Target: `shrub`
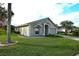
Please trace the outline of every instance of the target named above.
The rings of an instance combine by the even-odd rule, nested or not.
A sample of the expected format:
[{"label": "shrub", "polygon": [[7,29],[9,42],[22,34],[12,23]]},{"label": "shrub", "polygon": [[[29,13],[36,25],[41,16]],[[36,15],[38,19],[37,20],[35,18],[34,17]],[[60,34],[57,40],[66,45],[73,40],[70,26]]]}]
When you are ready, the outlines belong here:
[{"label": "shrub", "polygon": [[78,29],[74,31],[73,30],[73,35],[78,36],[79,36],[79,29]]},{"label": "shrub", "polygon": [[56,37],[60,38],[58,37],[63,38],[61,36],[57,35],[53,35],[49,34],[51,35],[47,35],[47,37],[55,37],[58,38]]},{"label": "shrub", "polygon": [[65,32],[58,32],[58,34],[65,35]]},{"label": "shrub", "polygon": [[20,34],[19,30],[18,32],[13,31],[15,32],[13,33]]}]

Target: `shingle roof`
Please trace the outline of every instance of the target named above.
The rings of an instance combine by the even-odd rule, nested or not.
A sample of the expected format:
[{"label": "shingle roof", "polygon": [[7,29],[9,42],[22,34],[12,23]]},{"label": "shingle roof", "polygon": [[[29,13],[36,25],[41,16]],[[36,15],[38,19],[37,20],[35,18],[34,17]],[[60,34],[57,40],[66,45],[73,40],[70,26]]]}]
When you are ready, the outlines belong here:
[{"label": "shingle roof", "polygon": [[56,24],[51,21],[49,17],[45,18],[38,20],[27,23],[23,24],[19,26],[16,27],[22,27],[27,26],[32,23],[39,22],[43,20],[47,20],[48,19],[51,23],[57,27],[58,27]]}]

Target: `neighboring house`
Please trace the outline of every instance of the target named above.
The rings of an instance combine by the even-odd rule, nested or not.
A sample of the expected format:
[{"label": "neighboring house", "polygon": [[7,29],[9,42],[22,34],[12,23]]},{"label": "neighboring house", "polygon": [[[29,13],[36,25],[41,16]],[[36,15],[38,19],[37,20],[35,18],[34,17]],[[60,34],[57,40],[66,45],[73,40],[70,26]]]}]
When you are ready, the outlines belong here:
[{"label": "neighboring house", "polygon": [[65,28],[61,27],[63,26],[58,26],[58,32],[65,32]]},{"label": "neighboring house", "polygon": [[42,19],[35,21],[25,24],[21,25],[22,26],[18,26],[14,29],[18,32],[19,31],[21,35],[28,36],[45,36],[50,35],[57,34],[57,27],[49,18],[45,18],[43,19]]},{"label": "neighboring house", "polygon": [[[58,26],[58,32],[65,32],[66,29],[64,27],[60,26]],[[69,29],[68,32],[69,33],[74,31],[79,27],[73,26],[72,25],[72,29]]]},{"label": "neighboring house", "polygon": [[[58,28],[58,32],[65,32],[66,29],[64,27],[60,26]],[[70,30],[69,28],[68,33],[72,31]]]}]

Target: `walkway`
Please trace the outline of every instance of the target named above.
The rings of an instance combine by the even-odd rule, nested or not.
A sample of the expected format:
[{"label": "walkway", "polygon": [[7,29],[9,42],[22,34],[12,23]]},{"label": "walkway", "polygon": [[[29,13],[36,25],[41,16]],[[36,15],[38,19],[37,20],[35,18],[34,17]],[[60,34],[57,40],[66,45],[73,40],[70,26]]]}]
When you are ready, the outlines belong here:
[{"label": "walkway", "polygon": [[75,55],[78,56],[79,56],[79,54]]}]

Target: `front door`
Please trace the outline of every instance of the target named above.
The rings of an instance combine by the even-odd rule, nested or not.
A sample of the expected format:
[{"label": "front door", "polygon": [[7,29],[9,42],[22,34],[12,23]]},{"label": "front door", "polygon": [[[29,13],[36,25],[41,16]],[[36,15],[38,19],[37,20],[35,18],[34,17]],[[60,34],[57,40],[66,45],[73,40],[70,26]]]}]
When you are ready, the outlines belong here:
[{"label": "front door", "polygon": [[45,25],[45,36],[49,35],[48,34],[48,25]]}]

